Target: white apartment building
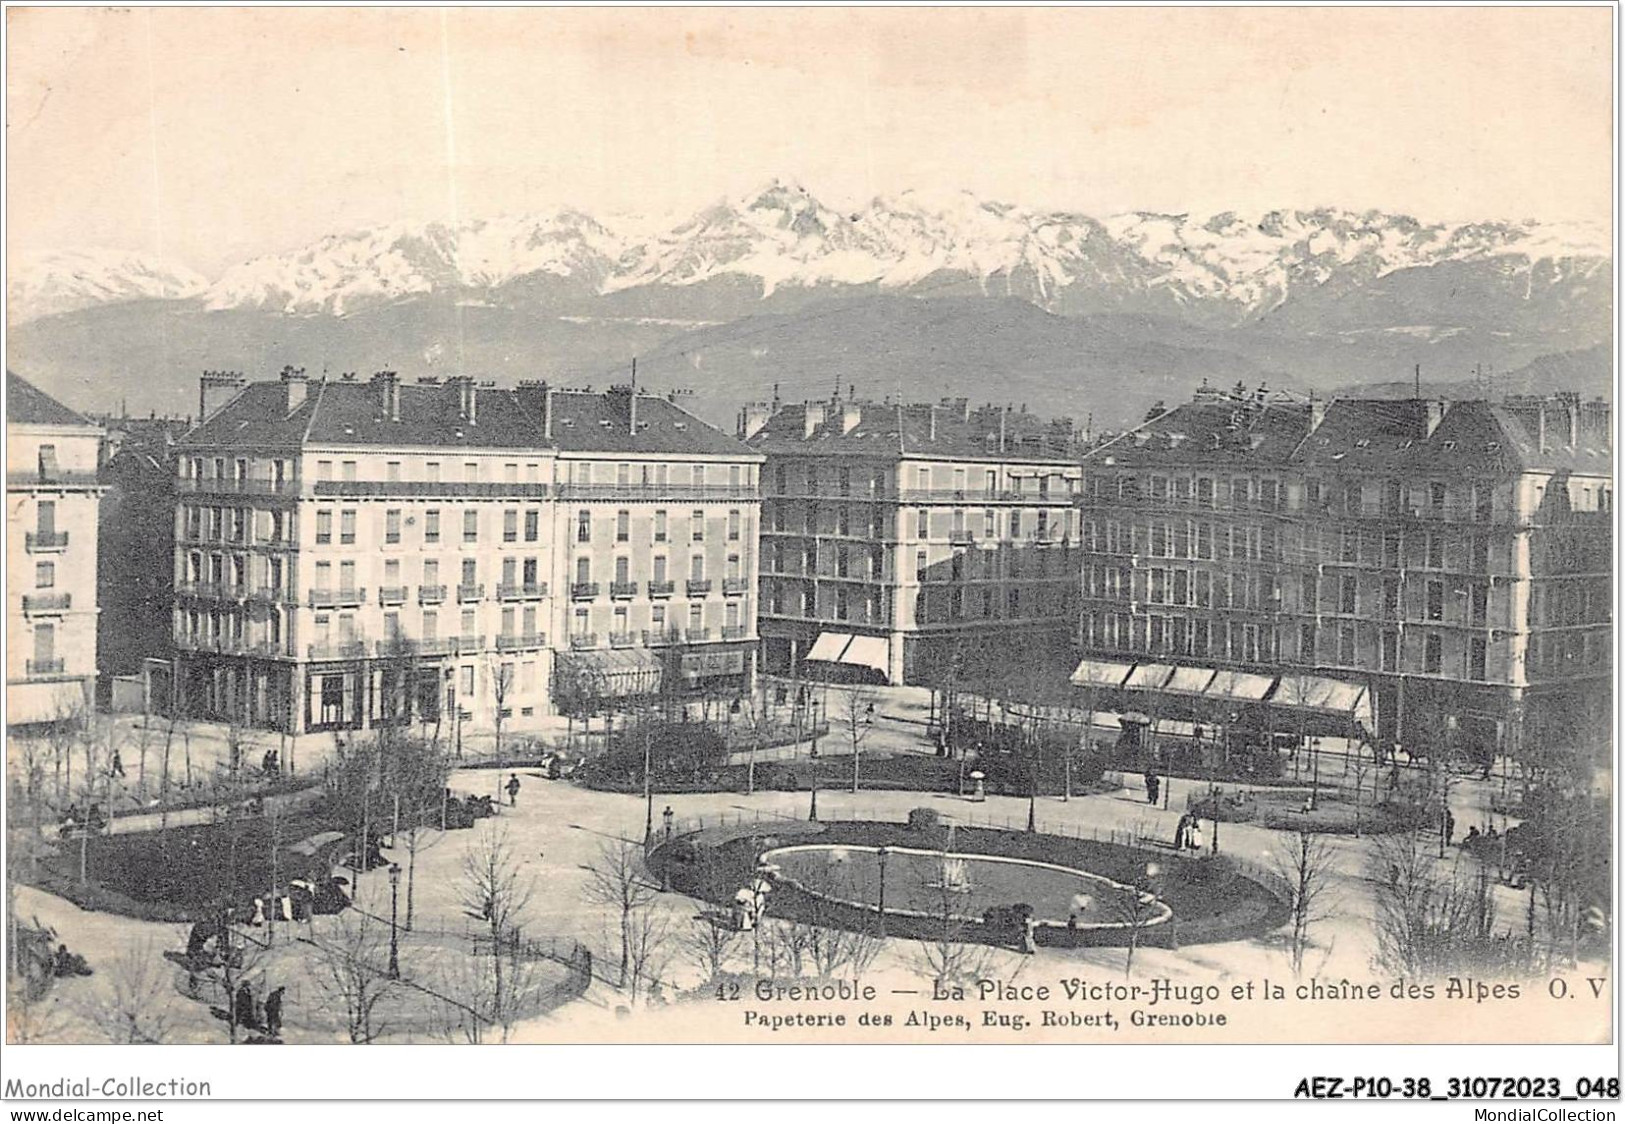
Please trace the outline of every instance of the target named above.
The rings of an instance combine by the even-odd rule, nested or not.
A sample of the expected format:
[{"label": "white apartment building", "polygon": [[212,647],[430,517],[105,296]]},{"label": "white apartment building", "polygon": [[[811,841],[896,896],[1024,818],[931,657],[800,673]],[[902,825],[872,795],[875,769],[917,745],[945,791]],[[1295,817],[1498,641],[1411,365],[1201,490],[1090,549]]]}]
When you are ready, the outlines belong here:
[{"label": "white apartment building", "polygon": [[96,591],[98,507],[103,489],[97,483],[98,448],[102,429],[9,371],[7,375],[7,454],[8,544],[6,725],[21,726],[82,717],[93,703],[97,669],[97,602]]},{"label": "white apartment building", "polygon": [[501,390],[462,378],[404,385],[393,374],[315,382],[290,369],[278,380],[246,386],[181,442],[175,583],[176,704],[181,710],[297,732],[357,729],[388,722],[456,722],[519,729],[557,710],[557,684],[589,680],[612,695],[651,690],[665,673],[681,676],[680,690],[741,688],[754,672],[757,455],[667,401],[616,387],[605,393],[558,390],[539,383]]}]

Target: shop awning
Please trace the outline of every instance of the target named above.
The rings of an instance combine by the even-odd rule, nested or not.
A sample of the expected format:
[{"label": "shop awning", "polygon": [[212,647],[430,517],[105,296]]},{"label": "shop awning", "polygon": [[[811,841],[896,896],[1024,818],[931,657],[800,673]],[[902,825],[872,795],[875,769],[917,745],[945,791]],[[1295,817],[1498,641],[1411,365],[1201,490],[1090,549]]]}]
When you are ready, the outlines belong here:
[{"label": "shop awning", "polygon": [[1135,667],[1124,685],[1127,689],[1140,690],[1161,690],[1174,673],[1174,668],[1168,665],[1149,663],[1142,663]]},{"label": "shop awning", "polygon": [[1170,692],[1197,695],[1202,694],[1215,675],[1214,670],[1210,668],[1190,667],[1176,667],[1163,689]]},{"label": "shop awning", "polygon": [[1269,701],[1273,705],[1349,715],[1352,720],[1368,729],[1372,729],[1374,722],[1369,692],[1363,684],[1310,675],[1288,675],[1282,677]]},{"label": "shop awning", "polygon": [[1132,670],[1131,664],[1110,661],[1085,659],[1081,662],[1070,677],[1070,682],[1077,686],[1115,688],[1119,688]]},{"label": "shop awning", "polygon": [[1229,670],[1219,670],[1203,692],[1205,697],[1254,702],[1263,699],[1275,681],[1271,677]]},{"label": "shop awning", "polygon": [[574,679],[576,690],[588,697],[632,697],[659,693],[662,685],[664,668],[661,657],[649,649],[617,649],[606,651],[575,653],[560,653],[558,659],[562,674]]},{"label": "shop awning", "polygon": [[841,654],[853,639],[851,634],[827,632],[821,632],[806,656],[807,660],[830,662],[839,662]]},{"label": "shop awning", "polygon": [[1169,719],[1158,719],[1154,725],[1155,732],[1159,735],[1195,739],[1197,724],[1188,721]]},{"label": "shop awning", "polygon": [[843,664],[875,670],[883,677],[887,677],[889,665],[889,648],[885,638],[837,633],[821,633],[807,656],[808,660]]}]

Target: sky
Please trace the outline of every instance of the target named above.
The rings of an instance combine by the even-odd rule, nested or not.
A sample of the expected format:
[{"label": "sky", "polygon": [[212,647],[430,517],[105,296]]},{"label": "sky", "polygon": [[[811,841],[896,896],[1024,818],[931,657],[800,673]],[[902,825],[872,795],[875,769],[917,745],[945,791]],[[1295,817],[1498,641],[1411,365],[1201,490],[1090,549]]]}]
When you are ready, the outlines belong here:
[{"label": "sky", "polygon": [[1132,210],[1207,213],[1326,205],[1405,212],[1426,220],[1528,219],[1608,225],[1611,195],[1611,9],[1463,9],[452,9],[7,9],[8,252],[23,257],[82,248],[132,250],[212,275],[252,255],[292,250],[329,233],[397,222],[449,221],[571,205],[588,211],[681,214],[783,177],[839,207],[907,189],[968,190],[984,197],[1100,215]]}]

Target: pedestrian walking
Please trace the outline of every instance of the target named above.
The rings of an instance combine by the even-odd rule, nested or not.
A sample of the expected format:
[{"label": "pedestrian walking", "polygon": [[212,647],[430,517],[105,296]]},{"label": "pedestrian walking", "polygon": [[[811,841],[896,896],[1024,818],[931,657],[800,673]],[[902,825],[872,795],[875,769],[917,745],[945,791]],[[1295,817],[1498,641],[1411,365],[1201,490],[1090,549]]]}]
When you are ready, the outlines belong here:
[{"label": "pedestrian walking", "polygon": [[273,1038],[279,1037],[282,1024],[283,1000],[285,987],[279,986],[269,993],[264,1003],[265,1025],[267,1034]]},{"label": "pedestrian walking", "polygon": [[521,787],[521,783],[516,773],[512,773],[506,787],[511,808],[516,805],[516,799]]},{"label": "pedestrian walking", "polygon": [[115,748],[112,752],[109,768],[109,776],[117,777],[121,779],[125,778],[125,771],[119,751]]},{"label": "pedestrian walking", "polygon": [[1148,775],[1146,781],[1148,804],[1153,805],[1157,804],[1160,795],[1161,783],[1160,778],[1154,773]]},{"label": "pedestrian walking", "polygon": [[1453,815],[1447,807],[1443,813],[1442,823],[1445,843],[1447,846],[1453,844],[1453,837],[1455,822]]},{"label": "pedestrian walking", "polygon": [[665,840],[669,842],[671,840],[673,832],[674,814],[672,807],[668,804],[664,809],[662,815],[664,834]]},{"label": "pedestrian walking", "polygon": [[251,1029],[258,1029],[258,1020],[256,1016],[255,1003],[252,992],[247,982],[243,982],[239,986],[236,993],[233,1011],[234,1021],[238,1026]]}]

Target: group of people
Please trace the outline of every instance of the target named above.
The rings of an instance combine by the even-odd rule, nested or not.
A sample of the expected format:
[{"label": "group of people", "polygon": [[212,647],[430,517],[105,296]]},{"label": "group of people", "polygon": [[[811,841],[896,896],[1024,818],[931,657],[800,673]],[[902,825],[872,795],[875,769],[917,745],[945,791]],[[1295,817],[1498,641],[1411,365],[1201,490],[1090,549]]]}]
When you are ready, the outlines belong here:
[{"label": "group of people", "polygon": [[488,795],[471,795],[465,798],[455,796],[448,787],[444,793],[445,825],[446,829],[459,829],[472,828],[476,820],[493,816],[496,811],[492,797]]},{"label": "group of people", "polygon": [[272,748],[267,750],[262,759],[261,766],[262,772],[269,778],[274,779],[280,775],[280,757],[278,749]]},{"label": "group of people", "polygon": [[81,830],[91,834],[97,834],[108,828],[109,821],[100,803],[91,802],[87,810],[81,811],[77,803],[71,803],[64,813],[60,822],[60,827],[63,834],[68,834]]},{"label": "group of people", "polygon": [[240,983],[233,998],[230,1015],[232,1022],[239,1027],[263,1033],[266,1041],[276,1042],[280,1040],[283,1024],[283,1007],[286,988],[280,985],[269,992],[262,1003],[257,1001],[247,981]]},{"label": "group of people", "polygon": [[1177,822],[1173,844],[1176,850],[1201,850],[1203,846],[1203,835],[1200,824],[1200,818],[1192,811],[1186,811]]}]

